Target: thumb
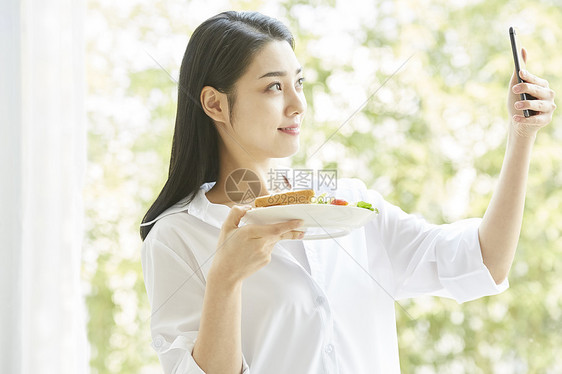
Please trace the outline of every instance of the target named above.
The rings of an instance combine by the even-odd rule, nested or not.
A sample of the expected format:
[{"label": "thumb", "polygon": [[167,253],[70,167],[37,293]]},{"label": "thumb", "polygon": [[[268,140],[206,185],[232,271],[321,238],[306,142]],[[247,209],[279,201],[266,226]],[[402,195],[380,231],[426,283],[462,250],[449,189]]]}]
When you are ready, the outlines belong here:
[{"label": "thumb", "polygon": [[231,209],[228,215],[223,224],[223,227],[230,229],[238,228],[241,219],[245,214],[252,206],[246,205],[234,205]]}]

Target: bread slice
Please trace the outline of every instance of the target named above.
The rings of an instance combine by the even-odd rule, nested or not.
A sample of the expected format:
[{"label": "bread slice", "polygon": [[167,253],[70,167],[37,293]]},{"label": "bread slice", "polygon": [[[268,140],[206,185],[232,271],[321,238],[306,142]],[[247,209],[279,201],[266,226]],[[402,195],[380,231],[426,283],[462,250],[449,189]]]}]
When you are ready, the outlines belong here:
[{"label": "bread slice", "polygon": [[309,204],[314,196],[314,190],[311,189],[292,191],[269,195],[256,198],[254,202],[256,207],[264,207],[280,205],[301,204]]}]

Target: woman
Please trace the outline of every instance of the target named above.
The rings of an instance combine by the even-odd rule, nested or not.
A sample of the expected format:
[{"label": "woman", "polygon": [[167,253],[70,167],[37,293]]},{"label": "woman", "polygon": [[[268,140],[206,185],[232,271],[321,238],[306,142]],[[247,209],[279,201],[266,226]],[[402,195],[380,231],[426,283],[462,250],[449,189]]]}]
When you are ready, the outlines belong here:
[{"label": "woman", "polygon": [[[168,181],[144,218],[141,229],[145,283],[152,307],[151,327],[154,345],[166,373],[400,373],[393,302],[397,299],[425,294],[448,296],[462,302],[504,291],[508,287],[507,276],[513,259],[521,225],[526,181],[531,149],[538,130],[550,122],[555,105],[547,82],[526,72],[521,77],[529,83],[518,84],[512,75],[508,103],[511,117],[506,155],[496,190],[483,219],[468,219],[449,225],[432,225],[391,205],[357,179],[339,179],[334,195],[350,201],[364,200],[372,203],[381,212],[373,221],[339,239],[300,241],[299,220],[267,225],[239,225],[248,207],[225,193],[229,174],[240,168],[255,172],[260,183],[260,196],[270,194],[266,181],[272,159],[292,156],[299,148],[298,130],[282,130],[301,125],[307,106],[302,87],[302,69],[293,52],[293,36],[282,23],[258,13],[224,12],[204,22],[193,32],[181,65],[177,114]],[[535,95],[536,101],[518,101],[520,91]],[[522,116],[521,109],[531,109],[541,112],[529,119]]]}]

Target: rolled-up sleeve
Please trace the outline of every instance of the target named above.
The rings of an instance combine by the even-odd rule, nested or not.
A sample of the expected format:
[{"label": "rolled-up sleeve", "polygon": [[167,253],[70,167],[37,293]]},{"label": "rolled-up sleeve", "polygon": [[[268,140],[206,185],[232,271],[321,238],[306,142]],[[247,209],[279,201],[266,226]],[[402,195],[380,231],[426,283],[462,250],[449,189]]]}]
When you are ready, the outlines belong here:
[{"label": "rolled-up sleeve", "polygon": [[[197,338],[205,289],[204,280],[197,276],[199,267],[197,263],[189,264],[167,245],[151,237],[147,237],[142,246],[142,265],[145,284],[151,308],[151,324],[152,346],[158,355],[165,374],[205,374],[193,358],[192,353]],[[242,357],[243,364],[242,373],[246,374],[250,373],[246,359]]]},{"label": "rolled-up sleeve", "polygon": [[[460,303],[503,292],[509,285],[507,279],[497,285],[483,262],[478,233],[480,218],[465,219],[451,224],[435,225],[418,216],[406,213],[399,208],[385,201],[378,192],[366,188],[363,182],[359,182],[362,186],[364,199],[372,203],[379,211],[379,215],[367,224],[366,234],[374,247],[384,252],[384,261],[380,261],[381,255],[373,267],[389,265],[392,281],[389,288],[395,300],[423,295],[433,295],[451,298]],[[388,273],[389,269],[380,269],[380,271]],[[376,268],[371,270],[377,272]]]}]

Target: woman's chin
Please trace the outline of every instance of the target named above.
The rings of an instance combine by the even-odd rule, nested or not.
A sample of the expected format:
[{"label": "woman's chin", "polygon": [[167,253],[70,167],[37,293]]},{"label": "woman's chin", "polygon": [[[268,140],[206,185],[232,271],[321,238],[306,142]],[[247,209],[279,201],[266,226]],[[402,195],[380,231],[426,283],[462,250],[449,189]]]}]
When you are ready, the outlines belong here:
[{"label": "woman's chin", "polygon": [[298,152],[300,147],[298,142],[297,142],[293,145],[287,146],[283,148],[278,150],[271,158],[284,158],[289,157],[294,155]]}]

